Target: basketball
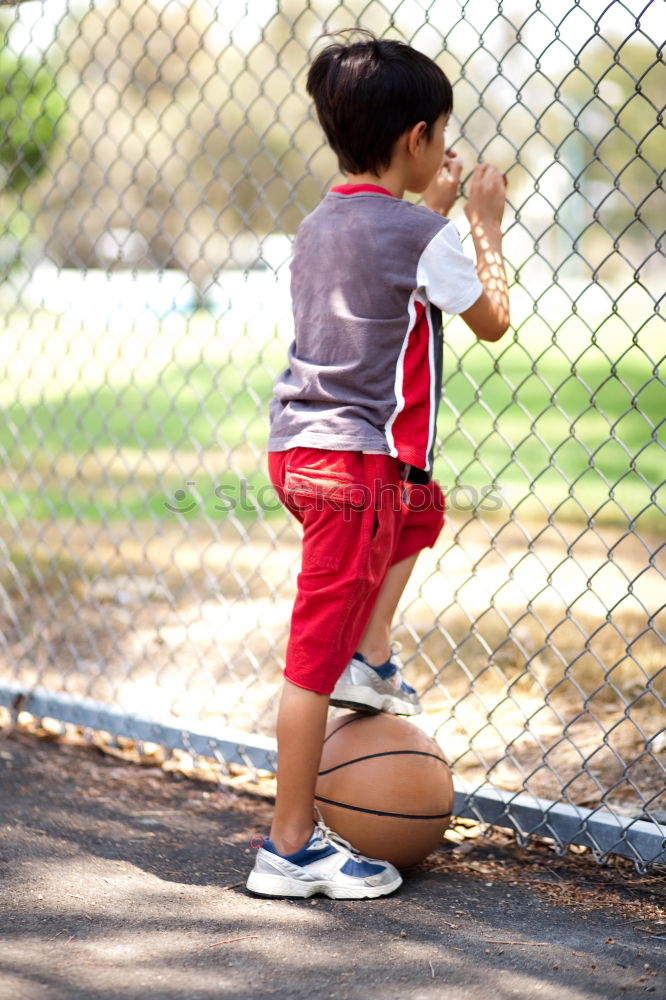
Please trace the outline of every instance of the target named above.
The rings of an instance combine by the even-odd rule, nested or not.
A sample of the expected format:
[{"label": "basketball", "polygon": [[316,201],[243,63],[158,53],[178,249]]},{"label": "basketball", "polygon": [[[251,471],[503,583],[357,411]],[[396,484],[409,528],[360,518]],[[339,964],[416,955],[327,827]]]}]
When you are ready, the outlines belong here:
[{"label": "basketball", "polygon": [[404,719],[386,714],[351,713],[328,722],[314,798],[325,823],[364,856],[392,862],[397,867],[407,867],[422,861],[438,844],[451,819],[454,791],[448,764],[438,744],[417,727]]}]

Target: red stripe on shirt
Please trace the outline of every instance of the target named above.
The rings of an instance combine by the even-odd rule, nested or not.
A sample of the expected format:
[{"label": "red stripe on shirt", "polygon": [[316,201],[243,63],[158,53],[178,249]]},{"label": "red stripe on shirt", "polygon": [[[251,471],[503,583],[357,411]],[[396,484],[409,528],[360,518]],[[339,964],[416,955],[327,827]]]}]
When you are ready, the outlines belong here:
[{"label": "red stripe on shirt", "polygon": [[337,193],[347,195],[358,193],[367,192],[381,193],[391,197],[395,197],[390,191],[380,186],[372,184],[345,184],[336,186],[330,189],[332,193]]},{"label": "red stripe on shirt", "polygon": [[432,379],[429,354],[430,338],[430,328],[426,311],[423,303],[415,302],[415,322],[408,336],[408,341],[403,360],[403,377],[402,392],[404,405],[391,427],[394,444],[398,457],[404,462],[422,469],[427,467],[432,411],[431,397]]}]

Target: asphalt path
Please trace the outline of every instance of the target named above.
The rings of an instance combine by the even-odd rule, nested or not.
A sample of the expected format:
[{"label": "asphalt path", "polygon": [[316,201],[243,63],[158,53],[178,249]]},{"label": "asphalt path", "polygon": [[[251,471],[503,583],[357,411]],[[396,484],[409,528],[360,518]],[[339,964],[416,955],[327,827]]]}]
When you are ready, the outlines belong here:
[{"label": "asphalt path", "polygon": [[519,849],[505,832],[445,842],[426,862],[404,874],[404,884],[394,896],[371,901],[267,900],[252,896],[244,887],[255,854],[250,839],[269,830],[271,798],[120,761],[89,747],[65,745],[18,731],[0,733],[0,1000],[201,1000],[266,997],[413,1000],[492,998],[611,1000],[633,996],[666,997],[666,919],[663,871],[642,877],[625,861],[600,869],[588,854],[559,858],[543,843]]}]

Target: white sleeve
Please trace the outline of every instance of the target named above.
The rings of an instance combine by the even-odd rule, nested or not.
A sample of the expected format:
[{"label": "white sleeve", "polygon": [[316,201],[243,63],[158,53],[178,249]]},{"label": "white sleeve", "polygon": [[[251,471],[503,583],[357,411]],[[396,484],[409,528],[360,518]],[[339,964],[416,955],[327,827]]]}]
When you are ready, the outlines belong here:
[{"label": "white sleeve", "polygon": [[428,300],[445,313],[455,315],[465,311],[474,304],[483,292],[483,288],[477,274],[474,262],[464,251],[456,228],[450,221],[436,235],[426,247],[421,256],[417,268],[417,285],[425,289]]}]

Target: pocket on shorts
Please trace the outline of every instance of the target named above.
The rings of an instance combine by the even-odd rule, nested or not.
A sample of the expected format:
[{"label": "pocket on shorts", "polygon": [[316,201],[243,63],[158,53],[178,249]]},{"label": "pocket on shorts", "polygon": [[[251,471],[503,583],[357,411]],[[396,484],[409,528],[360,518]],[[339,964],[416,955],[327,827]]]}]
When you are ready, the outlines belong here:
[{"label": "pocket on shorts", "polygon": [[351,474],[338,470],[329,470],[287,465],[284,480],[284,491],[301,507],[321,509],[322,503],[329,503],[336,507],[346,505],[360,509],[371,499],[370,491]]},{"label": "pocket on shorts", "polygon": [[305,571],[326,569],[332,571],[337,571],[351,550],[360,544],[363,533],[362,524],[367,517],[372,515],[372,498],[370,490],[353,474],[339,469],[333,470],[287,465],[285,472],[284,489],[290,505],[298,510],[304,529],[302,566]]}]

